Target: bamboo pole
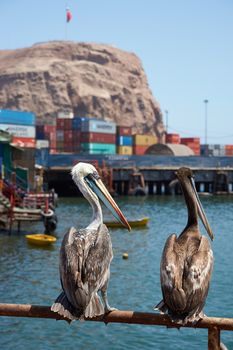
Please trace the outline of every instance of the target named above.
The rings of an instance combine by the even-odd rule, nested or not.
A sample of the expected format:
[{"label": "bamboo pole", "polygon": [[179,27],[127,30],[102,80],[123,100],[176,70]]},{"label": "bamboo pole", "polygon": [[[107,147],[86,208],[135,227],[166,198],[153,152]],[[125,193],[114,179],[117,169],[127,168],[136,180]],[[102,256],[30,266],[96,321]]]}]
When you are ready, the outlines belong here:
[{"label": "bamboo pole", "polygon": [[[181,327],[181,326],[171,322],[168,316],[155,313],[147,313],[141,312],[127,311],[115,310],[106,315],[97,317],[92,319],[87,319],[87,321],[95,321],[109,323],[125,323],[132,324],[155,325],[177,328]],[[68,320],[57,314],[51,311],[49,306],[42,306],[26,304],[0,304],[0,316],[22,317],[43,318],[47,318],[59,320]],[[211,329],[215,328],[215,333],[219,330],[224,330],[233,331],[233,318],[205,317],[194,325],[189,323],[183,327],[196,328],[202,328]]]}]

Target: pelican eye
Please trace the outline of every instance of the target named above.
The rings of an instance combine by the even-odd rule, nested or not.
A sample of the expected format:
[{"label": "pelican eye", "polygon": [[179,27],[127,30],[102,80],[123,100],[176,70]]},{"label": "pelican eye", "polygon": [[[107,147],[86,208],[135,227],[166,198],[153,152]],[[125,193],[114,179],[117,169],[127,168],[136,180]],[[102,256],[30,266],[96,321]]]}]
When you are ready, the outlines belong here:
[{"label": "pelican eye", "polygon": [[94,181],[92,180],[96,180],[100,179],[100,177],[98,173],[96,172],[94,172],[89,174],[84,178],[88,183],[90,180]]},{"label": "pelican eye", "polygon": [[99,180],[100,178],[100,177],[97,171],[95,171],[95,173],[94,171],[92,175],[94,179]]}]

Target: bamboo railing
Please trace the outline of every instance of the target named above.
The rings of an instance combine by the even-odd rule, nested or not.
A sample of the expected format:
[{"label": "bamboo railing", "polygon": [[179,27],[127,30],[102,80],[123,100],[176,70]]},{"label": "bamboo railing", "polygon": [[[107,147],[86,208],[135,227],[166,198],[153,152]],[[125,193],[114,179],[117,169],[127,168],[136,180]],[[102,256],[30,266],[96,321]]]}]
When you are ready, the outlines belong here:
[{"label": "bamboo railing", "polygon": [[[231,318],[205,317],[196,324],[195,325],[189,324],[182,326],[176,324],[171,321],[168,316],[154,313],[150,313],[115,310],[106,315],[97,317],[92,319],[87,319],[87,321],[92,321],[110,323],[118,323],[139,324],[148,325],[165,326],[171,328],[178,328],[183,327],[208,329],[208,350],[214,350],[227,349],[224,345],[220,343],[220,330],[233,331],[233,319]],[[0,316],[23,317],[40,318],[44,318],[69,321],[58,314],[51,311],[49,306],[42,306],[26,304],[0,304]]]}]

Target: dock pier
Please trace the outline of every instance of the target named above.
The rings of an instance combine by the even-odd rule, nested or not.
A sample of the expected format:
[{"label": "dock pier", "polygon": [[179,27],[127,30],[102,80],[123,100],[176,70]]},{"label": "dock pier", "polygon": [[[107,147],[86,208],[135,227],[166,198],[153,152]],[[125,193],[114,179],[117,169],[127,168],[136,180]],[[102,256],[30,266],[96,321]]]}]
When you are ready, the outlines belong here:
[{"label": "dock pier", "polygon": [[[130,187],[130,176],[136,171],[141,173],[144,179],[147,195],[175,195],[182,194],[177,179],[176,181],[175,171],[180,167],[170,166],[172,167],[162,166],[138,166],[137,168],[133,167],[110,167],[109,181],[106,175],[107,187],[109,188],[115,193],[119,195],[128,195]],[[197,192],[201,193],[216,194],[233,194],[233,167],[217,167],[213,168],[195,167],[191,167],[194,173]],[[54,188],[57,193],[62,196],[77,195],[77,190],[73,183],[72,179],[70,175],[71,167],[51,167],[45,171],[46,181],[49,185],[50,188]]]}]

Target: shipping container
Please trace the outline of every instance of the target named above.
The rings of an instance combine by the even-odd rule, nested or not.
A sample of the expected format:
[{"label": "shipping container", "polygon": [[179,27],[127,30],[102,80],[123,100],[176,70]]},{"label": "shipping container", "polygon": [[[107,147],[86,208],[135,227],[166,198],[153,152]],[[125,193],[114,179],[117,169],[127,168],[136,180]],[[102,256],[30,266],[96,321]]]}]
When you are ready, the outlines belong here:
[{"label": "shipping container", "polygon": [[64,130],[64,143],[72,143],[73,141],[73,131],[71,130]]},{"label": "shipping container", "polygon": [[56,143],[56,132],[52,132],[48,133],[43,134],[45,135],[45,139],[50,141],[50,142],[54,141],[53,142],[55,141]]},{"label": "shipping container", "polygon": [[228,156],[233,156],[233,145],[225,145],[225,155]]},{"label": "shipping container", "polygon": [[57,119],[57,124],[56,126],[57,130],[70,130],[72,129],[73,119],[65,118],[63,119]]},{"label": "shipping container", "polygon": [[179,134],[171,133],[167,133],[165,139],[166,143],[177,144],[181,143],[180,142],[180,136]]},{"label": "shipping container", "polygon": [[136,145],[134,146],[133,147],[133,154],[138,155],[143,155],[145,154],[147,150],[150,146],[140,145]]},{"label": "shipping container", "polygon": [[103,133],[95,132],[96,133],[92,132],[87,133],[82,132],[81,135],[81,142],[84,143],[104,143],[115,144],[116,142],[116,135],[114,134]]},{"label": "shipping container", "polygon": [[92,143],[81,143],[81,149],[82,153],[95,154],[115,154],[116,152],[116,145],[114,144],[93,143]]},{"label": "shipping container", "polygon": [[46,133],[56,133],[56,125],[47,125],[47,124],[43,126],[45,134]]},{"label": "shipping container", "polygon": [[133,144],[136,146],[149,146],[158,143],[158,139],[157,136],[153,135],[140,134],[137,134],[133,135]]},{"label": "shipping container", "polygon": [[57,119],[66,119],[64,118],[69,119],[67,118],[71,119],[75,117],[74,116],[73,112],[58,112],[57,117]]},{"label": "shipping container", "polygon": [[132,146],[133,144],[133,137],[131,136],[118,136],[117,139],[117,145],[122,146]]},{"label": "shipping container", "polygon": [[63,151],[64,147],[64,142],[62,141],[58,141],[57,139],[56,145],[56,149]]},{"label": "shipping container", "polygon": [[117,149],[117,153],[121,155],[132,155],[133,153],[133,147],[131,146],[118,146]]},{"label": "shipping container", "polygon": [[115,123],[97,120],[91,119],[87,119],[81,122],[81,131],[84,132],[95,132],[104,133],[115,134],[116,132],[116,125]]},{"label": "shipping container", "polygon": [[223,156],[228,155],[225,153],[227,153],[226,149],[224,145],[214,144],[204,144],[202,145],[201,146],[201,152],[200,150],[201,155],[212,156]]},{"label": "shipping container", "polygon": [[56,129],[59,130],[64,130],[65,124],[64,118],[60,118],[62,119],[57,119],[56,124]]},{"label": "shipping container", "polygon": [[120,136],[131,136],[132,134],[132,127],[122,126],[117,126],[117,135]]},{"label": "shipping container", "polygon": [[49,148],[49,141],[47,140],[43,140],[43,139],[41,140],[36,140],[36,148],[38,149],[45,148]]},{"label": "shipping container", "polygon": [[75,143],[80,143],[81,141],[81,132],[77,130],[73,130],[72,132],[73,134],[72,139],[73,137],[73,143],[77,144]]},{"label": "shipping container", "polygon": [[184,138],[180,138],[180,142],[183,144],[184,143],[185,145],[185,142],[195,142],[200,144],[200,138],[196,137],[186,137]]},{"label": "shipping container", "polygon": [[6,124],[25,125],[29,125],[34,126],[35,124],[36,118],[34,113],[30,112],[23,111],[9,110],[0,110],[0,123],[3,124],[3,123]]},{"label": "shipping container", "polygon": [[35,126],[27,125],[8,124],[0,124],[0,130],[6,131],[11,134],[18,137],[31,138],[35,138]]},{"label": "shipping container", "polygon": [[25,148],[35,148],[36,146],[36,142],[35,138],[25,138],[21,137],[13,136],[12,141],[12,143],[20,147]]},{"label": "shipping container", "polygon": [[63,143],[64,139],[64,130],[57,130],[56,133],[56,140],[58,141],[62,141]]}]

